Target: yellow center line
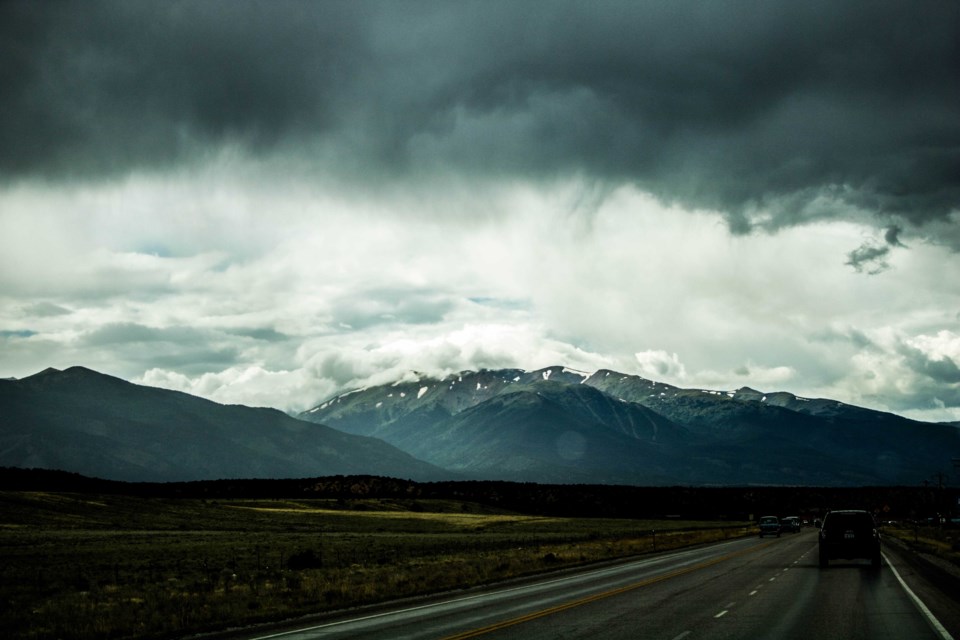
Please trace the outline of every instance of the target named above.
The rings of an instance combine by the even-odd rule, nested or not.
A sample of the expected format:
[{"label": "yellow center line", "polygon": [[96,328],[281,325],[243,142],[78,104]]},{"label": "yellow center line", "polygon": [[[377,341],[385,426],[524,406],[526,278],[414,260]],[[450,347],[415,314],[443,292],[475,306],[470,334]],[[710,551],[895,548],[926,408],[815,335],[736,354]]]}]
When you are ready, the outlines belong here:
[{"label": "yellow center line", "polygon": [[503,629],[567,610],[586,604],[621,594],[706,568],[732,558],[761,549],[774,543],[767,543],[721,556],[692,566],[679,569],[618,588],[586,597],[503,621],[484,627],[464,632],[441,639],[443,640],[464,640],[481,636],[497,630]]}]

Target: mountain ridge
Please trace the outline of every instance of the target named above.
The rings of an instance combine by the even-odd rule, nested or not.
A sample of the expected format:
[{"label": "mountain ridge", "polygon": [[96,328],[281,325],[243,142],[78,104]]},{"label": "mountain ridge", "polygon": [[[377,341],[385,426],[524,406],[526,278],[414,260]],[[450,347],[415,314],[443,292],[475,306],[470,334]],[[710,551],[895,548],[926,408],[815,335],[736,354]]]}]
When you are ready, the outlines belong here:
[{"label": "mountain ridge", "polygon": [[606,369],[591,373],[556,366],[532,371],[513,369],[467,371],[440,377],[419,375],[387,384],[340,393],[294,418],[275,409],[223,405],[181,392],[138,385],[82,367],[47,369],[19,380],[0,380],[0,466],[48,468],[128,481],[176,481],[227,478],[277,478],[359,474],[405,477],[422,481],[471,479],[563,484],[730,486],[765,485],[848,486],[915,485],[950,467],[960,448],[960,429],[956,424],[925,423],[828,399],[812,399],[744,387],[731,391],[687,389]]},{"label": "mountain ridge", "polygon": [[[339,394],[299,415],[353,433],[373,434],[425,460],[451,469],[496,475],[507,480],[565,477],[578,482],[585,474],[598,482],[706,484],[806,484],[849,485],[917,482],[952,463],[946,452],[960,451],[960,430],[948,425],[921,422],[828,399],[807,399],[785,392],[763,392],[745,386],[733,391],[688,389],[606,369],[590,373],[554,366],[532,371],[515,369],[467,371],[438,378],[426,377]],[[528,450],[532,431],[518,432],[512,424],[542,422],[538,432],[541,457],[520,459],[515,453]],[[536,412],[528,397],[525,403],[518,398],[531,393],[564,406],[561,418],[554,412],[547,426],[545,409]],[[500,443],[479,463],[464,442],[493,442]],[[574,466],[545,452],[572,446],[581,452]]]},{"label": "mountain ridge", "polygon": [[298,420],[276,409],[220,404],[181,392],[134,384],[81,366],[63,370],[49,369],[16,381],[0,381],[0,466],[52,468],[119,480],[150,481],[196,480],[226,478],[263,478],[350,473],[374,473],[424,479],[449,479],[451,475],[373,438],[358,437],[321,425]]}]

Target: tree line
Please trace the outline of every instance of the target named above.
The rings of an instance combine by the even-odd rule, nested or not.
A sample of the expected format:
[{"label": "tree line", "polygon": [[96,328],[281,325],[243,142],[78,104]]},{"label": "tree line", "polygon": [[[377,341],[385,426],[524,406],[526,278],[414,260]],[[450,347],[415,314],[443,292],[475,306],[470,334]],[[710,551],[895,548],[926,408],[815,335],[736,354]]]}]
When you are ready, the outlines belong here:
[{"label": "tree line", "polygon": [[417,509],[419,500],[452,500],[526,514],[565,517],[696,519],[742,521],[766,515],[816,517],[831,509],[861,508],[873,511],[880,520],[904,520],[948,513],[957,507],[960,490],[950,487],[922,485],[915,486],[817,487],[785,486],[708,487],[686,486],[645,487],[618,485],[567,485],[475,480],[461,481],[424,482],[370,475],[344,475],[291,479],[228,479],[162,483],[114,481],[54,470],[0,467],[0,490],[45,491],[126,495],[144,497],[206,499],[334,499],[347,509],[351,504],[376,500],[405,501],[411,509]]}]

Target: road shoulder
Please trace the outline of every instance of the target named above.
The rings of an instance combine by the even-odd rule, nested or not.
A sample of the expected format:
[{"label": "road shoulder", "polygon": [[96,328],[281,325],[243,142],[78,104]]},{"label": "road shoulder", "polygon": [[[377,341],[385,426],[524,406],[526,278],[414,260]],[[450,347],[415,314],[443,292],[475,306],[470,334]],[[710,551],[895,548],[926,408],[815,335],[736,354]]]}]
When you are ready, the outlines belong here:
[{"label": "road shoulder", "polygon": [[942,559],[913,550],[905,542],[887,535],[884,539],[884,552],[894,564],[898,572],[903,579],[937,619],[954,638],[960,639],[960,568]]}]

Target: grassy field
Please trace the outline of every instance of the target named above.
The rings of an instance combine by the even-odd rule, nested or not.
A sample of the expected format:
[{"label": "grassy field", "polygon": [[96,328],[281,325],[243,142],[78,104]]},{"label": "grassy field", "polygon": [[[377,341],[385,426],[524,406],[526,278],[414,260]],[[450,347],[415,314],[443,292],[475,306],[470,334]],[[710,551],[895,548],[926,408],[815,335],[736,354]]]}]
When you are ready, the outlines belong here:
[{"label": "grassy field", "polygon": [[0,492],[0,627],[7,638],[162,638],[242,624],[272,620],[481,584],[556,568],[645,553],[754,533],[753,524],[545,517],[503,513],[470,502],[416,500],[174,500],[36,492]]},{"label": "grassy field", "polygon": [[884,525],[882,535],[895,537],[901,540],[914,550],[939,557],[956,565],[960,566],[960,529],[949,528],[945,529],[941,527],[920,525],[915,527],[905,523],[898,525]]}]

